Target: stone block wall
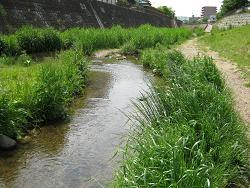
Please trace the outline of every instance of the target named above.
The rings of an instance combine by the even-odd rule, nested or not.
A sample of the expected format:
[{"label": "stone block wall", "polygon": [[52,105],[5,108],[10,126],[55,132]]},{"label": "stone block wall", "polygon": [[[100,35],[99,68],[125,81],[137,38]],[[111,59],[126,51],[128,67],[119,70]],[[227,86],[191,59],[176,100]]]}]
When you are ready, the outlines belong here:
[{"label": "stone block wall", "polygon": [[102,26],[105,27],[110,27],[113,25],[121,25],[127,27],[134,27],[143,24],[149,24],[162,27],[172,27],[170,18],[164,15],[156,14],[147,11],[143,12],[122,7],[93,0],[1,0],[0,2],[8,14],[4,16],[0,16],[0,31],[4,32],[11,28],[17,28],[23,25],[33,25],[39,27],[47,27],[51,26],[58,29],[64,29],[72,27],[93,27],[97,28]]},{"label": "stone block wall", "polygon": [[245,13],[243,14],[237,14],[225,17],[218,21],[215,25],[216,26],[221,29],[223,28],[227,29],[225,28],[234,27],[239,27],[245,25],[250,24],[250,14]]}]

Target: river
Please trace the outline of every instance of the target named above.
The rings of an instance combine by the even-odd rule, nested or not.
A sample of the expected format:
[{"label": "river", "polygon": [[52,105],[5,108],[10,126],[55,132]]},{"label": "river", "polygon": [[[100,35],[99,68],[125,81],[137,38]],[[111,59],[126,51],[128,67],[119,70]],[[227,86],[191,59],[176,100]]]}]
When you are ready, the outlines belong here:
[{"label": "river", "polygon": [[9,152],[0,152],[0,187],[7,188],[56,188],[54,187],[84,188],[107,187],[113,177],[115,171],[118,167],[118,163],[119,159],[112,157],[118,149],[125,139],[129,129],[127,114],[132,111],[131,100],[138,98],[143,90],[148,90],[150,75],[140,66],[126,60],[113,63],[104,63],[102,62],[91,64],[90,83],[86,90],[86,94],[74,102],[74,110],[68,122],[44,127],[35,132],[30,142],[19,146],[16,150]]}]

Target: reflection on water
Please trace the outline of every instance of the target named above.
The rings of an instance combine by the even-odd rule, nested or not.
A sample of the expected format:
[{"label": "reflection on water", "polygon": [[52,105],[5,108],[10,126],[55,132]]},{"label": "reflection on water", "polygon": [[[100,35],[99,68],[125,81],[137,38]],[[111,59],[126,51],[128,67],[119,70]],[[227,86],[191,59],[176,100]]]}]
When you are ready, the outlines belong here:
[{"label": "reflection on water", "polygon": [[111,159],[122,138],[128,132],[128,126],[126,126],[127,118],[124,114],[132,110],[131,100],[140,96],[140,91],[147,90],[149,77],[140,66],[134,64],[129,62],[121,62],[118,64],[96,64],[92,66],[93,71],[90,75],[90,84],[86,92],[85,98],[77,100],[76,105],[76,109],[69,123],[44,127],[37,133],[29,144],[20,146],[17,150],[6,153],[0,153],[0,187],[20,187],[24,188],[35,187],[37,188],[42,187],[100,187],[111,180],[114,170],[117,166],[115,160]]}]

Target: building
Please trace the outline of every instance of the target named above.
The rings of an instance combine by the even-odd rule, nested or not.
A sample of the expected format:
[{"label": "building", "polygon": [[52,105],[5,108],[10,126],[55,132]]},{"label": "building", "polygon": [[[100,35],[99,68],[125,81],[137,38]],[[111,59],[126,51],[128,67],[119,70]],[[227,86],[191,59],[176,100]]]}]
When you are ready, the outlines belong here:
[{"label": "building", "polygon": [[211,17],[215,17],[217,13],[217,7],[209,6],[204,6],[206,7],[202,7],[202,11],[201,16],[204,20],[204,18],[210,19]]}]

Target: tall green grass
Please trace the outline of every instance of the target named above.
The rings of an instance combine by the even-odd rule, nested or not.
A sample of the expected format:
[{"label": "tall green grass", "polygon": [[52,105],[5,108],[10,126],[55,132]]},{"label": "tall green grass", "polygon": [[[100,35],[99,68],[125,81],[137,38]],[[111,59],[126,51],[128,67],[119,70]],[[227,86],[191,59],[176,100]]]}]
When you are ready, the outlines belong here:
[{"label": "tall green grass", "polygon": [[[89,29],[77,28],[69,29],[63,32],[59,32],[51,28],[43,29],[36,28],[29,26],[22,27],[22,28],[11,35],[0,37],[0,53],[8,55],[18,55],[24,52],[30,53],[57,51],[74,47],[82,50],[84,54],[89,55],[95,51],[95,50],[111,48],[121,48],[123,45],[128,46],[128,42],[134,48],[133,51],[156,46],[158,44],[171,45],[186,39],[190,37],[192,33],[190,30],[186,29],[157,28],[149,25],[144,25],[137,28],[123,28],[119,26],[116,26],[109,29],[101,29],[87,28]],[[131,52],[131,48],[129,48],[128,52]]]},{"label": "tall green grass", "polygon": [[15,138],[23,134],[27,128],[33,127],[41,124],[66,118],[67,112],[67,107],[75,96],[79,94],[85,85],[87,72],[87,61],[79,51],[70,50],[70,51],[61,52],[55,58],[47,59],[46,62],[33,64],[24,67],[22,63],[13,65],[8,67],[4,67],[0,69],[0,81],[1,85],[0,92],[0,134],[4,134],[9,136]]},{"label": "tall green grass", "polygon": [[[149,25],[145,25],[138,28],[123,28],[118,26],[108,29],[92,29],[74,28],[62,32],[49,28],[35,28],[27,25],[10,35],[0,35],[0,81],[1,85],[0,92],[0,114],[1,118],[0,127],[0,134],[4,134],[15,138],[24,132],[27,128],[51,121],[54,121],[65,118],[67,113],[67,105],[71,102],[72,98],[80,92],[85,83],[87,67],[86,62],[82,55],[89,55],[96,50],[110,48],[119,48],[129,43],[134,47],[133,52],[151,47],[160,46],[159,44],[170,45],[183,41],[191,36],[191,31],[184,29],[157,28]],[[41,63],[35,62],[28,54],[66,50],[67,49],[72,49],[68,51],[59,53],[56,58],[47,59]],[[127,51],[132,52],[130,47]],[[77,49],[77,53],[73,49]]]},{"label": "tall green grass", "polygon": [[[158,67],[163,76],[166,85],[152,87],[152,91],[143,95],[143,101],[135,102],[135,112],[131,117],[136,127],[129,137],[128,142],[124,149],[122,164],[116,176],[114,187],[181,187],[185,188],[216,187],[247,187],[249,182],[249,170],[247,154],[247,144],[244,125],[241,121],[234,109],[232,99],[220,74],[210,58],[202,58],[198,57],[192,61],[186,60],[179,52],[172,52],[167,54],[153,50],[145,50],[142,57],[143,62],[153,68]],[[164,60],[166,66],[162,66]]]}]

